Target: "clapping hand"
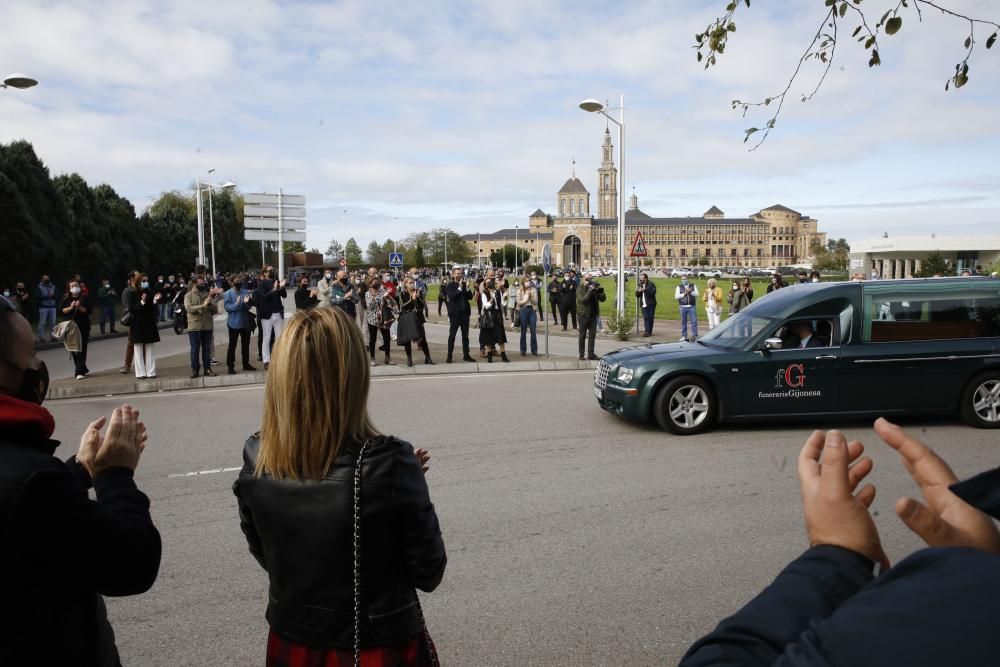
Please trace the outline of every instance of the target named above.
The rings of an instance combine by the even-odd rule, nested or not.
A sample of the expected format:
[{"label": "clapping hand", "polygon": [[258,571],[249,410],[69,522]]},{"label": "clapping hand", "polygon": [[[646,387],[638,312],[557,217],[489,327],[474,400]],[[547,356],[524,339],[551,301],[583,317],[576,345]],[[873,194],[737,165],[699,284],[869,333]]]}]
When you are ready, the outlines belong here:
[{"label": "clapping hand", "polygon": [[1000,554],[1000,533],[990,517],[962,500],[948,488],[957,478],[946,462],[923,443],[907,435],[903,429],[883,418],[875,421],[875,431],[888,445],[900,453],[903,465],[920,488],[927,505],[909,497],[899,498],[895,507],[897,514],[904,523],[931,547],[945,547],[958,546],[971,547]]},{"label": "clapping hand", "polygon": [[807,535],[811,546],[830,545],[842,547],[859,553],[889,569],[889,561],[881,545],[879,536],[869,509],[876,495],[875,487],[868,483],[855,493],[856,488],[873,469],[871,458],[860,458],[865,448],[860,441],[848,442],[840,431],[815,431],[807,440],[799,455],[798,470]]},{"label": "clapping hand", "polygon": [[428,451],[422,448],[417,448],[414,452],[421,466],[423,472],[426,473],[429,469],[428,463],[430,459],[430,455]]},{"label": "clapping hand", "polygon": [[88,473],[92,479],[105,469],[113,467],[125,467],[134,471],[148,439],[148,435],[145,425],[139,421],[139,411],[126,404],[114,411],[106,433],[102,440],[100,432],[108,420],[103,416],[89,425],[81,438],[80,448],[76,458]]}]

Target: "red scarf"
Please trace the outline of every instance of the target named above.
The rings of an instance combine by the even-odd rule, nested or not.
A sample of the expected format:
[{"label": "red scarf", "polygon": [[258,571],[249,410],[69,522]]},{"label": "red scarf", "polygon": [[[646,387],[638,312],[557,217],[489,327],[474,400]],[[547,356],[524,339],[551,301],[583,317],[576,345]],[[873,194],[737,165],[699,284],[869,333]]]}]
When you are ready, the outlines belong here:
[{"label": "red scarf", "polygon": [[32,441],[50,439],[55,429],[54,419],[49,411],[39,405],[4,395],[0,395],[0,433],[14,435],[19,439],[23,438]]}]

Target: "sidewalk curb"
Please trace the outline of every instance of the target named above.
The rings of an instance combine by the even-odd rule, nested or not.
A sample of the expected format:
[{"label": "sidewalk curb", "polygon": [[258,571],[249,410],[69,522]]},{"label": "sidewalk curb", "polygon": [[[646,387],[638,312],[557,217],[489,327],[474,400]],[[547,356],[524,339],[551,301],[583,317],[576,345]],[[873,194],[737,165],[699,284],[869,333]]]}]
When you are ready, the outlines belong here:
[{"label": "sidewalk curb", "polygon": [[[48,401],[92,397],[108,397],[131,394],[139,394],[253,385],[263,385],[266,381],[266,372],[252,372],[233,375],[219,375],[212,377],[184,378],[159,378],[152,380],[122,380],[103,385],[87,385],[86,379],[71,387],[50,387],[46,399]],[[527,372],[596,369],[599,362],[573,359],[497,362],[491,364],[466,362],[449,364],[439,363],[433,366],[418,364],[413,367],[380,365],[371,369],[371,378],[437,375],[463,375],[500,372]]]},{"label": "sidewalk curb", "polygon": [[[129,335],[129,331],[127,327],[122,327],[119,324],[120,328],[115,333],[91,335],[88,345],[101,341],[121,338],[125,338]],[[38,343],[36,339],[35,351],[43,351],[61,348],[63,345],[62,341],[55,340],[48,342]],[[158,322],[158,330],[173,329],[173,321]]]}]

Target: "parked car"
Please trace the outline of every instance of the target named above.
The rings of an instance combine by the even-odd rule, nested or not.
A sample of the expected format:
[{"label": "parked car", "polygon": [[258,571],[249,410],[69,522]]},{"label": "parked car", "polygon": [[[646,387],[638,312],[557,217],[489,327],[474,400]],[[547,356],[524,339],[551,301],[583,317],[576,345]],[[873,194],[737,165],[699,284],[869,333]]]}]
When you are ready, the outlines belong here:
[{"label": "parked car", "polygon": [[697,275],[701,278],[713,278],[713,277],[717,279],[722,277],[722,273],[719,269],[705,268],[700,270],[699,270]]},{"label": "parked car", "polygon": [[674,268],[669,275],[674,278],[689,277],[693,274],[693,270],[686,268],[678,268]]},{"label": "parked car", "polygon": [[753,303],[694,342],[629,347],[603,356],[595,377],[594,392],[600,408],[633,420],[655,420],[662,428],[681,435],[702,432],[718,422],[770,421],[797,418],[827,421],[835,417],[866,418],[912,414],[957,414],[970,425],[983,428],[1000,428],[1000,279],[976,277],[964,278],[798,284],[758,297]]}]

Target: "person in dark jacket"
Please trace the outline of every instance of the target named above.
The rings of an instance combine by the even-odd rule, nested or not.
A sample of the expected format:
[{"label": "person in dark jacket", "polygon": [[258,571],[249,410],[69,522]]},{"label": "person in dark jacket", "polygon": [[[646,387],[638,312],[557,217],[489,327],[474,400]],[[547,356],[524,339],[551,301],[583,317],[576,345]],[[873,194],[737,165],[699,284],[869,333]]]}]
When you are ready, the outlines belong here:
[{"label": "person in dark jacket", "polygon": [[476,361],[470,355],[469,331],[471,311],[469,302],[473,297],[473,291],[469,289],[468,283],[463,274],[462,268],[453,268],[451,280],[442,286],[442,291],[446,296],[449,325],[449,333],[446,363],[452,363],[456,334],[461,330],[463,361],[470,362]]},{"label": "person in dark jacket", "polygon": [[[129,272],[126,286],[122,292],[121,298],[123,309],[123,316],[134,306],[138,303],[138,286],[141,279],[141,275],[138,271],[134,270]],[[133,362],[134,348],[131,332],[131,327],[129,331],[125,354],[125,361],[119,372],[126,375],[130,370]]]},{"label": "person in dark jacket", "polygon": [[641,274],[636,291],[636,296],[640,306],[644,325],[644,330],[643,337],[650,337],[653,329],[656,306],[656,285],[649,278],[648,273]]},{"label": "person in dark jacket", "polygon": [[571,273],[567,273],[563,277],[562,281],[559,285],[559,312],[563,331],[566,331],[570,315],[572,315],[572,329],[577,330],[577,307],[571,307],[571,303],[575,304],[577,297],[577,290],[578,286]]},{"label": "person in dark jacket", "polygon": [[118,296],[117,292],[111,285],[109,280],[104,278],[101,286],[98,290],[98,299],[100,310],[100,314],[99,325],[101,334],[105,334],[107,329],[113,334],[117,332],[116,327],[116,305],[118,301]]},{"label": "person in dark jacket", "polygon": [[147,275],[141,275],[138,291],[139,300],[132,308],[132,319],[130,325],[130,336],[134,346],[135,375],[137,379],[151,379],[156,377],[155,344],[160,341],[158,323],[159,305],[163,295],[159,292],[153,293],[156,288],[151,285]]},{"label": "person in dark jacket", "polygon": [[262,358],[265,370],[269,369],[269,364],[272,348],[281,335],[284,323],[284,310],[282,299],[287,297],[286,280],[276,281],[274,270],[268,266],[252,296],[252,302],[257,311],[259,333],[262,343]]},{"label": "person in dark jacket", "polygon": [[[251,553],[268,574],[270,588],[266,617],[270,627],[267,664],[350,664],[357,635],[360,664],[425,665],[432,646],[423,624],[416,588],[430,592],[442,581],[447,560],[439,525],[424,476],[430,455],[395,437],[380,435],[368,416],[369,371],[361,334],[353,320],[339,307],[295,312],[275,347],[273,369],[266,381],[262,429],[247,440],[243,453],[244,465],[234,486],[241,525]],[[359,626],[355,624],[355,585],[360,585]],[[360,552],[355,556],[355,521],[360,529]],[[360,469],[360,494],[355,496],[355,476]],[[294,422],[298,428],[290,432],[281,425]],[[302,657],[291,663],[286,660],[292,654]]]},{"label": "person in dark jacket", "polygon": [[551,274],[550,280],[547,286],[547,292],[549,309],[551,312],[553,324],[559,325],[559,305],[561,301],[560,293],[561,285],[559,281],[560,273]]},{"label": "person in dark jacket", "polygon": [[317,295],[317,288],[311,288],[308,274],[299,277],[298,286],[294,294],[296,310],[307,310],[315,307],[319,304],[319,299]]},{"label": "person in dark jacket", "polygon": [[[595,353],[595,347],[597,324],[597,320],[599,316],[599,303],[606,301],[606,295],[604,289],[593,277],[588,271],[584,276],[584,280],[577,289],[576,297],[577,307],[580,318],[580,323],[578,340],[579,346],[579,359],[585,359],[595,360],[599,359]],[[587,354],[585,358],[585,344]]]},{"label": "person in dark jacket", "polygon": [[[45,365],[35,356],[32,327],[0,297],[0,531],[3,535],[0,565],[7,604],[0,606],[0,665],[119,665],[113,630],[108,622],[102,595],[123,596],[143,593],[152,586],[158,573],[161,551],[160,537],[150,517],[148,498],[137,489],[132,477],[148,437],[138,412],[126,405],[115,410],[105,434],[100,433],[107,420],[103,416],[89,425],[81,439],[78,453],[64,462],[53,455],[60,443],[51,439],[56,425],[52,416],[42,405],[49,385]],[[87,498],[90,487],[96,491],[96,501]]]},{"label": "person in dark jacket", "polygon": [[903,464],[921,490],[925,503],[904,496],[894,506],[903,523],[928,545],[890,568],[869,509],[876,492],[871,484],[858,488],[873,468],[872,460],[862,456],[863,446],[858,440],[848,443],[840,432],[815,432],[804,445],[797,464],[810,549],[789,565],[761,594],[691,647],[680,665],[776,665],[885,666],[993,665],[997,663],[995,620],[1000,612],[1000,534],[993,520],[1000,518],[1000,467],[960,483],[948,465],[930,449],[887,420],[875,421],[875,432],[901,455]]},{"label": "person in dark jacket", "polygon": [[59,307],[60,313],[68,320],[72,320],[78,327],[80,334],[81,351],[71,353],[75,369],[74,373],[77,380],[84,379],[90,372],[87,366],[87,353],[91,326],[90,313],[91,306],[89,297],[83,294],[81,284],[74,280],[69,282]]},{"label": "person in dark jacket", "polygon": [[242,367],[244,371],[257,371],[256,367],[250,365],[250,343],[251,325],[249,309],[251,296],[245,285],[245,280],[243,276],[237,276],[233,279],[231,288],[224,293],[223,300],[223,305],[227,313],[227,329],[229,334],[227,352],[227,368],[230,375],[235,374],[236,351],[237,341],[240,345]]}]

